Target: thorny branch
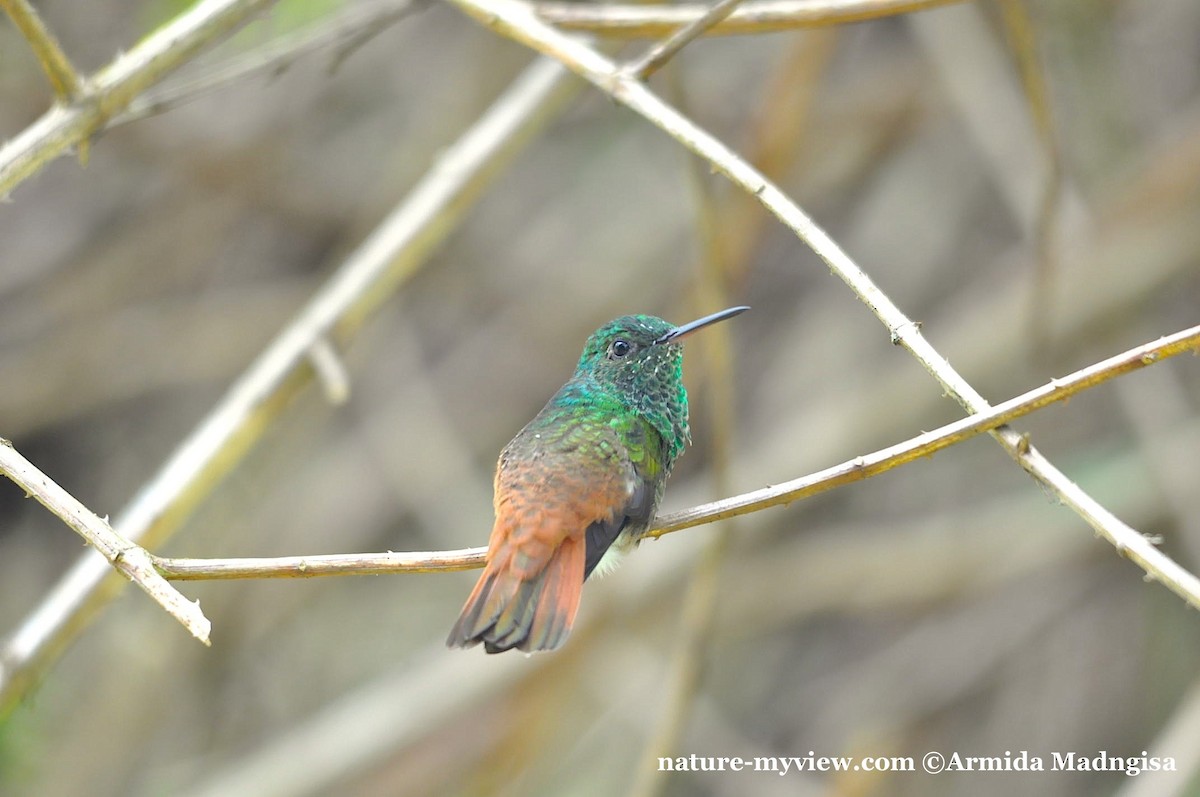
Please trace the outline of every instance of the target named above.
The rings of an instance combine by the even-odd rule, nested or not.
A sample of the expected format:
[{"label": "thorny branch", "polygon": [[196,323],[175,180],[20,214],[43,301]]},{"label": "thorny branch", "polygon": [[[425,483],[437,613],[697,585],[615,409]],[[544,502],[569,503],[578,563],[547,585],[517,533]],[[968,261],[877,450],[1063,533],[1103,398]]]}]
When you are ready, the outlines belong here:
[{"label": "thorny branch", "polygon": [[286,70],[295,62],[320,50],[334,48],[331,69],[346,58],[349,50],[360,45],[366,37],[377,36],[388,27],[425,6],[425,0],[379,0],[366,5],[351,5],[331,16],[320,20],[302,29],[282,35],[259,47],[233,57],[198,74],[166,82],[147,91],[131,102],[126,110],[107,124],[110,128],[122,125],[164,112],[201,96],[257,74],[276,75]]},{"label": "thorny branch", "polygon": [[103,128],[109,119],[123,111],[140,94],[206,47],[234,31],[254,14],[272,5],[275,0],[202,0],[89,78],[83,81],[69,104],[54,106],[38,120],[0,148],[0,198],[6,197],[13,189],[52,160],[76,147],[83,153],[91,136]]},{"label": "thorny branch", "polygon": [[99,517],[17,451],[10,441],[0,438],[0,471],[79,534],[85,541],[102,554],[110,565],[136,584],[204,644],[209,644],[210,622],[202,613],[198,604],[188,600],[173,587],[157,572],[147,551],[116,533],[104,518]]}]

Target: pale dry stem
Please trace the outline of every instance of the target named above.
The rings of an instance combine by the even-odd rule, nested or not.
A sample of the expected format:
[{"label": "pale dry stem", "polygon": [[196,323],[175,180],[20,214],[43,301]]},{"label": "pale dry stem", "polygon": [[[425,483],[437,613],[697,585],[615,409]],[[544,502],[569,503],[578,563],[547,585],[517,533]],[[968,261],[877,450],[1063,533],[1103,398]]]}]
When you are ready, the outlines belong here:
[{"label": "pale dry stem", "polygon": [[[963,1],[958,0],[746,0],[727,17],[714,25],[705,35],[741,35],[837,25],[918,11]],[[645,5],[641,4],[559,2],[543,0],[529,4],[540,18],[564,30],[585,31],[604,36],[627,38],[664,36],[703,17],[711,7],[702,3],[688,3]]]},{"label": "pale dry stem", "polygon": [[136,97],[205,48],[233,32],[254,14],[271,6],[274,0],[202,0],[81,83],[81,88],[69,104],[55,105],[38,120],[0,148],[0,198],[6,197],[14,188],[54,159],[76,147],[84,154],[91,136],[103,129],[109,119],[125,110]]},{"label": "pale dry stem", "polygon": [[0,8],[7,12],[17,28],[26,39],[50,81],[59,101],[64,103],[72,101],[80,92],[82,85],[80,77],[56,38],[46,25],[34,7],[26,0],[0,0]]},{"label": "pale dry stem", "polygon": [[208,644],[211,624],[201,611],[198,602],[191,602],[166,581],[155,568],[149,553],[114,531],[107,521],[90,510],[17,451],[10,441],[0,439],[0,471],[77,533],[90,545],[116,570],[132,581],[176,619],[199,641]]}]

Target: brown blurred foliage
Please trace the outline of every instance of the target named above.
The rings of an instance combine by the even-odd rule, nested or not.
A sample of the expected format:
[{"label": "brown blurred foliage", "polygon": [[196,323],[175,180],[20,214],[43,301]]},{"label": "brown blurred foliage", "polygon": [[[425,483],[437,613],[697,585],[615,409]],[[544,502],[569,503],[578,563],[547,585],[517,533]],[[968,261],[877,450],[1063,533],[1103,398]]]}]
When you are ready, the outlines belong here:
[{"label": "brown blurred foliage", "polygon": [[[695,182],[678,144],[587,88],[481,199],[444,246],[344,351],[354,392],[336,409],[309,388],[161,554],[212,557],[468,547],[487,540],[494,456],[568,375],[588,331],[617,314],[646,311],[681,321],[696,315],[699,192],[714,204],[706,223],[725,255],[728,296],[755,309],[732,325],[735,412],[728,484],[737,492],[784,480],[910,437],[962,414],[817,258],[762,210],[712,175]],[[1028,2],[1038,106],[1000,4],[965,5],[832,29],[698,40],[653,83],[763,169],[820,221],[977,388],[996,401],[1199,320],[1200,266],[1200,7],[1194,1]],[[93,143],[89,164],[58,159],[0,205],[0,433],[98,513],[117,512],[327,276],[533,56],[436,3],[365,42],[333,69],[321,54],[108,133]],[[587,586],[579,629],[563,652],[529,659],[445,651],[440,644],[472,581],[470,574],[182,584],[214,621],[213,648],[204,650],[132,590],[97,619],[0,729],[0,793],[40,795],[246,794],[603,795],[623,793],[661,706],[686,574],[711,529],[695,529],[647,544],[615,574]],[[725,561],[701,688],[678,754],[916,756],[928,750],[999,756],[1007,751],[1159,754],[1171,723],[1195,723],[1200,634],[1195,615],[1052,501],[988,439],[980,438],[861,484],[742,519]],[[1200,366],[1186,356],[1104,386],[1017,424],[1083,488],[1193,571],[1200,567]],[[925,774],[705,774],[672,776],[668,794],[1119,794],[1142,781],[1113,773]],[[12,487],[0,487],[0,629],[15,627],[81,552],[75,535]],[[51,1],[38,6],[76,64],[90,72],[142,37],[161,4]],[[0,138],[14,136],[46,109],[50,91],[23,39],[0,22]],[[697,441],[672,479],[665,510],[712,499],[710,389],[695,342],[689,362]],[[290,24],[276,17],[259,21],[212,57],[254,47]],[[1195,789],[1195,747],[1158,794]]]}]

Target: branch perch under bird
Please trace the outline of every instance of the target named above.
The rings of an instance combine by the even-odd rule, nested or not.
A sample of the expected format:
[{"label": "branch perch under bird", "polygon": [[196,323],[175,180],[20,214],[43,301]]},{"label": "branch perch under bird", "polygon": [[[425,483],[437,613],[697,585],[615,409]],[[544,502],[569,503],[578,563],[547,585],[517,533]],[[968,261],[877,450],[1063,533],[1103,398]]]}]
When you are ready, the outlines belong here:
[{"label": "branch perch under bird", "polygon": [[[659,517],[645,535],[654,537],[808,498],[835,487],[872,477],[905,463],[932,454],[1113,379],[1183,353],[1200,351],[1200,326],[1195,326],[1137,347],[1050,382],[983,411],[892,446],[794,480]],[[448,572],[482,568],[487,548],[480,547],[450,551],[323,555],[267,558],[205,559],[177,559],[154,557],[154,564],[167,579],[198,580],[263,578],[307,578],[316,576]],[[1165,557],[1139,534],[1144,545],[1129,555],[1153,577],[1168,585],[1192,605],[1200,609],[1200,580]],[[1159,555],[1145,560],[1145,547]]]}]

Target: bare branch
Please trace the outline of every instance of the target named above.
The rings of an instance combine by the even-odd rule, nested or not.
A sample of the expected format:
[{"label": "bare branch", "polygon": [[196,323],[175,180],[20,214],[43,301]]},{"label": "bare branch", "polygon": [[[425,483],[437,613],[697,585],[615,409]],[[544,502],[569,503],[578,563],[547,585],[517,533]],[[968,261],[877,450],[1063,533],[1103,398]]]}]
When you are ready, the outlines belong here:
[{"label": "bare branch", "polygon": [[345,48],[359,45],[365,35],[376,35],[388,26],[408,16],[423,4],[418,0],[381,0],[367,5],[351,5],[302,29],[283,35],[260,47],[234,57],[195,76],[151,89],[135,99],[125,111],[107,123],[109,128],[159,114],[257,73],[280,73],[301,58],[323,49],[338,46],[335,58],[338,62],[345,58]]},{"label": "bare branch", "polygon": [[[1134,348],[1036,388],[983,411],[889,447],[794,480],[659,517],[646,536],[655,537],[789,503],[880,474],[905,463],[934,454],[946,448],[1120,376],[1183,353],[1200,349],[1200,325]],[[299,578],[329,575],[355,575],[406,572],[446,572],[483,567],[486,548],[477,548],[429,553],[340,554],[298,557],[223,559],[174,559],[154,557],[155,566],[169,579],[182,580],[261,578]],[[1169,560],[1165,568],[1156,560],[1148,563],[1159,568],[1150,574],[1170,585],[1169,578],[1180,582],[1176,592],[1200,609],[1200,581]],[[1146,543],[1162,560],[1167,558]]]},{"label": "bare branch", "polygon": [[143,91],[188,60],[197,52],[232,32],[253,14],[270,6],[276,0],[202,0],[81,84],[83,89],[71,104],[53,107],[15,138],[0,148],[0,198],[7,196],[15,187],[47,163],[76,146],[85,147],[90,136],[102,129],[108,120],[122,111]]},{"label": "bare branch", "polygon": [[27,40],[47,75],[59,100],[63,102],[70,102],[79,94],[81,87],[80,77],[53,34],[44,23],[36,11],[27,0],[0,0],[0,5],[9,15],[18,29]]},{"label": "bare branch", "polygon": [[[735,35],[829,26],[890,16],[947,5],[962,0],[749,0],[707,32],[711,35]],[[613,3],[590,4],[544,1],[531,3],[532,8],[540,18],[565,30],[588,31],[599,35],[628,38],[643,37],[662,37],[701,18],[710,8],[704,3],[686,3],[663,5],[625,5]]]},{"label": "bare branch", "polygon": [[105,520],[95,514],[18,452],[10,441],[0,438],[0,471],[79,534],[85,541],[102,554],[110,565],[136,584],[203,643],[208,645],[211,625],[200,609],[198,602],[189,601],[163,578],[154,567],[148,552],[115,532]]},{"label": "bare branch", "polygon": [[482,568],[488,548],[477,547],[450,551],[424,552],[398,552],[351,554],[329,554],[305,556],[210,559],[153,557],[154,567],[169,580],[219,580],[273,578],[308,578],[339,575],[375,575],[395,573],[420,573],[453,572]]}]

